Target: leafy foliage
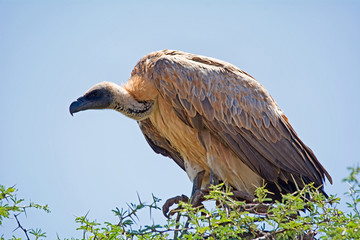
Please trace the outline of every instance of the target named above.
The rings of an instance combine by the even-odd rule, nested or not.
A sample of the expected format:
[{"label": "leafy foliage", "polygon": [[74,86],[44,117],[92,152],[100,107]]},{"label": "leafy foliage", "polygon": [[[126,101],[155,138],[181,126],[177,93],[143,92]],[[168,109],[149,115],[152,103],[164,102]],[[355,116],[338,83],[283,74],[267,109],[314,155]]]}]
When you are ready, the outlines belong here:
[{"label": "leafy foliage", "polygon": [[[12,215],[14,217],[18,225],[17,229],[18,228],[24,232],[26,239],[30,239],[30,236],[33,236],[36,240],[42,237],[46,237],[46,233],[39,229],[26,229],[19,223],[18,216],[24,212],[26,215],[26,210],[34,208],[43,210],[49,213],[50,211],[47,205],[42,205],[32,202],[28,204],[24,204],[24,199],[18,199],[16,193],[17,190],[13,187],[7,188],[0,184],[0,227],[5,219],[9,219]],[[14,239],[22,239],[14,236],[10,239],[16,240]],[[3,236],[0,236],[0,240],[5,240]]]},{"label": "leafy foliage", "polygon": [[[251,203],[235,200],[231,191],[223,190],[224,186],[212,186],[210,192],[205,198],[205,206],[194,207],[188,203],[180,202],[178,206],[171,211],[171,216],[165,224],[140,225],[139,213],[143,211],[149,211],[150,215],[155,211],[161,211],[160,200],[154,196],[151,204],[144,203],[138,196],[138,204],[130,203],[125,210],[117,208],[112,211],[119,219],[117,223],[104,222],[102,224],[89,219],[87,215],[75,218],[75,222],[79,225],[78,230],[83,232],[83,239],[170,239],[174,238],[185,239],[360,239],[360,216],[359,212],[360,196],[360,184],[359,180],[360,168],[349,168],[351,174],[343,180],[349,185],[349,190],[346,194],[350,200],[347,204],[349,213],[337,209],[340,199],[334,196],[327,198],[316,188],[310,184],[292,194],[283,195],[282,201],[269,204],[269,198],[270,194],[264,186],[257,189],[255,202]],[[7,188],[0,186],[0,224],[12,214],[21,214],[28,208],[38,208],[48,211],[48,207],[32,203],[19,207],[24,199],[16,200],[15,188]],[[30,230],[25,232],[27,239],[30,239],[27,232],[36,239],[46,236],[41,230]],[[25,230],[19,222],[19,228]],[[12,239],[19,239],[14,236]]]}]

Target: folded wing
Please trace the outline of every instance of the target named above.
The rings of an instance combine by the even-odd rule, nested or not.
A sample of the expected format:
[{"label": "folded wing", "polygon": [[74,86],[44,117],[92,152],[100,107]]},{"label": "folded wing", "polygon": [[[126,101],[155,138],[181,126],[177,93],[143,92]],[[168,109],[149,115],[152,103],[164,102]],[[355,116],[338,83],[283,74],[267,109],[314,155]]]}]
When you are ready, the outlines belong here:
[{"label": "folded wing", "polygon": [[265,88],[249,75],[230,64],[214,59],[178,52],[170,52],[158,59],[153,67],[151,75],[162,97],[172,104],[174,110],[182,121],[200,131],[206,129],[238,156],[239,160],[244,162],[249,168],[267,181],[275,184],[285,192],[291,191],[294,189],[287,189],[289,182],[302,186],[305,183],[314,182],[316,186],[322,186],[325,176],[332,182],[331,177],[317,159],[313,153],[299,138],[285,116]]}]

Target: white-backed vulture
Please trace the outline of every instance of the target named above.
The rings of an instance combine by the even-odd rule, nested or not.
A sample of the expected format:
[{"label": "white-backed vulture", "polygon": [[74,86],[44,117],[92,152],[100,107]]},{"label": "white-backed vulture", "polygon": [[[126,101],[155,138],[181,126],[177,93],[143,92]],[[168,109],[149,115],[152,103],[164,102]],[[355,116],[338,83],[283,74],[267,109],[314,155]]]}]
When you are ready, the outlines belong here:
[{"label": "white-backed vulture", "polygon": [[[230,64],[216,59],[172,50],[165,50],[148,54],[137,63],[127,83],[121,86],[108,82],[99,83],[70,105],[70,114],[89,109],[114,109],[137,121],[147,141],[155,152],[171,158],[187,173],[194,186],[193,190],[205,189],[214,177],[238,190],[253,195],[256,187],[266,183],[269,190],[274,193],[273,198],[279,199],[281,193],[293,192],[299,187],[312,182],[321,189],[326,177],[332,183],[331,177],[312,152],[300,139],[281,110],[265,88],[249,74]],[[201,174],[201,178],[196,178]]]}]

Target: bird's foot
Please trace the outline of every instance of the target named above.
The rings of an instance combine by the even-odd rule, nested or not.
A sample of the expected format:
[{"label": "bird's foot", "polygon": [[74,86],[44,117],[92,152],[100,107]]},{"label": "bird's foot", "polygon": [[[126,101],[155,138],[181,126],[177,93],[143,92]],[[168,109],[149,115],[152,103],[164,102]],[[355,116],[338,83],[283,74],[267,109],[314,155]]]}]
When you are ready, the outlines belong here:
[{"label": "bird's foot", "polygon": [[243,210],[248,212],[261,215],[268,214],[269,206],[269,204],[261,203],[254,201],[255,199],[256,198],[252,195],[246,192],[235,190],[234,189],[233,193],[234,198],[240,201],[244,201],[247,203],[243,206]]},{"label": "bird's foot", "polygon": [[179,204],[180,201],[185,202],[189,202],[189,198],[185,195],[180,195],[182,196],[178,196],[168,199],[163,206],[162,209],[164,216],[168,218],[174,214],[176,209],[169,211],[171,206],[175,204]]},{"label": "bird's foot", "polygon": [[[208,194],[210,190],[203,190],[197,189],[192,195],[191,199],[189,201],[189,198],[185,195],[178,196],[168,199],[165,203],[162,208],[163,213],[165,217],[169,218],[175,214],[179,209],[178,207],[171,210],[170,209],[171,206],[175,204],[179,204],[179,202],[184,202],[188,203],[189,202],[191,203],[193,207],[203,207],[203,206],[202,202],[205,200],[204,196]],[[242,201],[246,201],[246,203],[250,203],[249,207],[252,207],[251,203],[255,203],[254,202],[255,197],[252,195],[246,192],[235,190],[233,190],[233,197],[238,200]],[[259,208],[258,211],[260,210]]]},{"label": "bird's foot", "polygon": [[204,196],[209,193],[208,192],[207,190],[196,190],[192,196],[190,200],[189,199],[186,195],[177,196],[172,198],[168,199],[163,206],[162,209],[164,216],[168,218],[176,213],[176,210],[180,209],[178,208],[177,208],[170,210],[170,207],[175,204],[179,204],[180,200],[182,202],[186,202],[186,203],[190,202],[193,207],[199,207],[204,205],[201,203],[205,200]]},{"label": "bird's foot", "polygon": [[243,201],[245,200],[247,203],[253,203],[255,198],[254,196],[246,192],[235,190],[233,190],[233,196],[237,199]]},{"label": "bird's foot", "polygon": [[209,193],[209,191],[207,190],[202,190],[198,189],[200,190],[196,190],[193,194],[191,198],[191,202],[190,202],[194,208],[195,207],[203,206],[202,202],[206,199],[203,197]]}]

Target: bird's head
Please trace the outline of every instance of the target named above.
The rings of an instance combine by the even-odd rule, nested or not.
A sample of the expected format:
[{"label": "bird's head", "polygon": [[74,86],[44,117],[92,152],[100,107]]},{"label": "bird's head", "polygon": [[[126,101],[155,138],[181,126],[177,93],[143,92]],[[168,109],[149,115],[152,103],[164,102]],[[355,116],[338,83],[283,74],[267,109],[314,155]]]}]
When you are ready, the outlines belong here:
[{"label": "bird's head", "polygon": [[76,112],[92,109],[113,109],[120,112],[129,117],[135,120],[142,120],[148,117],[152,113],[154,104],[154,100],[142,101],[137,101],[127,90],[120,86],[110,82],[102,82],[94,86],[89,90],[81,97],[76,100],[77,101],[72,102],[69,109],[72,116]]},{"label": "bird's head", "polygon": [[83,96],[79,97],[76,101],[72,102],[69,109],[71,114],[72,115],[77,112],[86,110],[91,109],[108,109],[113,107],[111,106],[114,101],[114,91],[115,93],[114,86],[115,84],[108,82],[103,82],[98,84],[97,84],[87,91]]}]

